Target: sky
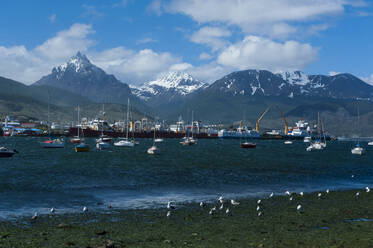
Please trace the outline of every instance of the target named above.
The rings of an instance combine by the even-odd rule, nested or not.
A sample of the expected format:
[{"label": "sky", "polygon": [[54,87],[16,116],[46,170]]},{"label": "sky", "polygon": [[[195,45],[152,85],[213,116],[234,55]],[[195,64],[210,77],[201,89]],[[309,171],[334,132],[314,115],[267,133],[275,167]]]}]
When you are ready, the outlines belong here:
[{"label": "sky", "polygon": [[352,73],[373,85],[373,0],[104,0],[74,0],[69,1],[27,0],[5,0],[0,2],[0,76],[7,77],[29,85],[51,72],[52,68],[65,62],[79,51],[85,54],[95,64],[125,83],[136,85],[153,80],[169,71],[178,71],[187,72],[204,82],[211,83],[225,75],[234,71],[248,69],[266,69],[274,72],[300,70],[310,74],[321,74],[332,75],[344,72]]}]

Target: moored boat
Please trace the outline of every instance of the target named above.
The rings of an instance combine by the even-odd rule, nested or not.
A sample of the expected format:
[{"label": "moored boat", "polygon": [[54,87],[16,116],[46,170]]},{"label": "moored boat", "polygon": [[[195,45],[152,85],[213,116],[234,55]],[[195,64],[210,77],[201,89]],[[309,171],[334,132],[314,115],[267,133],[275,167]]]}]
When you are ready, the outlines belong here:
[{"label": "moored boat", "polygon": [[369,141],[371,142],[368,142],[368,145],[373,146],[373,141]]},{"label": "moored boat", "polygon": [[246,142],[244,142],[240,144],[241,149],[242,148],[247,148],[245,149],[250,148],[256,148],[256,143]]},{"label": "moored boat", "polygon": [[289,140],[287,140],[283,143],[286,144],[293,144],[293,142]]},{"label": "moored boat", "polygon": [[351,148],[351,153],[355,155],[363,155],[365,153],[365,149],[361,147],[359,141],[352,150]]},{"label": "moored boat", "polygon": [[47,140],[46,140],[42,142],[40,142],[40,144],[42,148],[64,148],[64,143],[63,139],[49,139]]},{"label": "moored boat", "polygon": [[5,147],[0,147],[0,157],[12,157],[15,153],[19,153],[15,150],[11,150]]},{"label": "moored boat", "polygon": [[75,152],[88,152],[90,151],[90,147],[86,144],[84,143],[82,143],[76,146],[75,147]]},{"label": "moored boat", "polygon": [[121,139],[113,144],[115,145],[113,146],[122,147],[134,147],[135,143],[131,141],[126,138],[125,139]]},{"label": "moored boat", "polygon": [[108,149],[110,146],[110,144],[106,142],[101,141],[96,143],[96,148],[100,150]]}]

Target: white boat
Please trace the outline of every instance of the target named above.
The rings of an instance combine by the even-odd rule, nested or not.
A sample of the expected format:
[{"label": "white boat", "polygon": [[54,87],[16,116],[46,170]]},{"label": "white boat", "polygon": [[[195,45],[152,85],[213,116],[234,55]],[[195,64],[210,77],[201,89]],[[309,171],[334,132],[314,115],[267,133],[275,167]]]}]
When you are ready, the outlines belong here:
[{"label": "white boat", "polygon": [[283,143],[285,144],[293,144],[293,142],[289,140],[288,140]]},{"label": "white boat", "polygon": [[309,136],[308,136],[304,137],[304,138],[303,142],[306,143],[310,143],[312,140],[313,139]]},{"label": "white boat", "polygon": [[155,143],[159,143],[165,141],[161,138],[158,138],[154,140]]},{"label": "white boat", "polygon": [[[318,112],[318,121],[317,125],[319,137],[315,142],[311,142],[311,138],[309,138],[310,145],[306,148],[306,151],[321,150],[323,150],[326,146],[326,140],[325,133],[323,129],[322,121],[320,117],[320,115]],[[323,136],[323,141],[321,140],[321,136]],[[306,142],[305,140],[304,142]]]},{"label": "white boat", "polygon": [[0,157],[12,157],[15,153],[19,153],[15,150],[9,150],[8,148],[4,147],[0,147]]},{"label": "white boat", "polygon": [[355,155],[361,155],[365,153],[365,149],[361,147],[359,141],[353,149],[351,149],[351,153]]},{"label": "white boat", "polygon": [[[351,149],[351,153],[355,155],[361,155],[365,153],[365,149],[360,146],[359,137],[355,146],[355,147]],[[357,122],[358,130],[360,130],[359,122],[360,118],[359,113],[359,108],[357,109],[358,115]]]},{"label": "white boat", "polygon": [[96,148],[100,150],[108,149],[110,146],[110,144],[105,142],[100,142],[96,143]]},{"label": "white boat", "polygon": [[156,130],[154,126],[154,130],[153,145],[149,148],[147,149],[147,153],[152,155],[156,155],[160,153],[160,152],[159,148],[155,145],[155,132]]},{"label": "white boat", "polygon": [[121,139],[113,144],[115,145],[113,146],[122,147],[134,147],[135,145],[135,143],[131,141],[126,138],[125,139]]},{"label": "white boat", "polygon": [[42,142],[40,142],[40,144],[42,148],[64,148],[64,144],[65,146],[63,139],[50,139],[46,140]]},{"label": "white boat", "polygon": [[160,151],[158,147],[154,145],[148,149],[147,152],[148,154],[155,155],[160,153]]},{"label": "white boat", "polygon": [[369,141],[371,142],[368,142],[368,145],[373,146],[373,141]]}]

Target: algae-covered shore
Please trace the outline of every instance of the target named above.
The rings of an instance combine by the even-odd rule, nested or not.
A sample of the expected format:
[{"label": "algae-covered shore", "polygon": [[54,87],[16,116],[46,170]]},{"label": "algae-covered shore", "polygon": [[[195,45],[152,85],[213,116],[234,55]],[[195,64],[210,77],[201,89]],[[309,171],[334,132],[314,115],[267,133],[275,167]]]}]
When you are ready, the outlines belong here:
[{"label": "algae-covered shore", "polygon": [[[262,198],[259,205],[262,215],[258,218],[257,203],[258,199],[237,199],[241,204],[233,207],[227,200],[224,204],[224,210],[219,210],[220,205],[219,201],[207,203],[203,208],[196,203],[191,203],[183,205],[176,205],[169,218],[165,217],[168,209],[123,210],[110,209],[105,213],[84,213],[57,215],[41,215],[35,221],[28,218],[20,219],[15,222],[0,222],[0,247],[373,247],[373,193],[360,190],[322,192],[322,196],[318,198],[318,192],[303,195],[294,194],[290,196],[275,196],[271,198]],[[213,215],[209,215],[209,211],[215,205],[217,209]],[[231,214],[225,214],[228,206]],[[296,210],[298,205],[302,206],[300,211]],[[356,192],[361,192],[357,197]]]}]

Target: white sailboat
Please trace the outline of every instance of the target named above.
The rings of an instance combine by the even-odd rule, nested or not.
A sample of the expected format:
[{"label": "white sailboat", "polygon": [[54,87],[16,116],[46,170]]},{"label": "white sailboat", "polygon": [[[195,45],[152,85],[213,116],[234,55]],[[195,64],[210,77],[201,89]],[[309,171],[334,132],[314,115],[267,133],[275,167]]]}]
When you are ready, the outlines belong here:
[{"label": "white sailboat", "polygon": [[136,142],[131,142],[128,137],[129,131],[129,107],[130,101],[128,97],[127,110],[127,117],[126,134],[126,138],[122,138],[118,141],[114,143],[114,146],[121,147],[134,147],[135,143]]},{"label": "white sailboat", "polygon": [[48,135],[50,137],[46,140],[42,142],[40,142],[40,146],[43,148],[64,148],[65,144],[63,139],[53,139],[51,138],[50,123],[50,96],[48,92],[48,124],[47,122],[48,128]]},{"label": "white sailboat", "polygon": [[[365,149],[362,147],[361,146],[359,140],[359,136],[357,139],[357,143],[356,143],[354,148],[351,149],[351,153],[355,155],[363,155],[365,153]],[[358,129],[360,132],[359,121],[360,117],[359,116],[359,107],[358,110],[358,119],[357,121]]]},{"label": "white sailboat", "polygon": [[[79,133],[80,125],[80,111],[79,113],[80,108],[78,105],[78,136],[75,138],[80,142],[76,144],[79,144],[75,146],[75,152],[89,152],[90,148],[89,147],[84,141],[84,133],[82,128],[82,134],[83,138],[80,138],[80,131]],[[73,141],[72,143],[74,143]]]},{"label": "white sailboat", "polygon": [[148,148],[147,152],[148,154],[155,155],[160,154],[160,150],[155,144],[155,135],[156,129],[154,126],[154,130],[153,145],[149,148]]},{"label": "white sailboat", "polygon": [[190,146],[196,144],[197,144],[197,140],[193,138],[193,131],[194,127],[193,120],[193,114],[194,112],[192,111],[191,133],[191,137],[189,137],[188,129],[187,132],[186,130],[187,134],[180,143],[181,144],[185,146]]},{"label": "white sailboat", "polygon": [[70,139],[71,143],[75,144],[79,144],[83,141],[85,141],[80,138],[80,126],[79,128],[80,122],[80,109],[79,104],[77,109],[78,115],[78,119],[77,132],[77,136],[74,136],[74,137]]},{"label": "white sailboat", "polygon": [[[306,149],[306,151],[321,150],[325,148],[326,146],[326,142],[325,131],[324,133],[322,122],[320,117],[320,113],[318,113],[318,121],[317,125],[319,137],[318,138],[315,142],[311,142],[311,143]],[[321,137],[321,133],[323,133],[323,137],[324,141],[322,143]]]}]

